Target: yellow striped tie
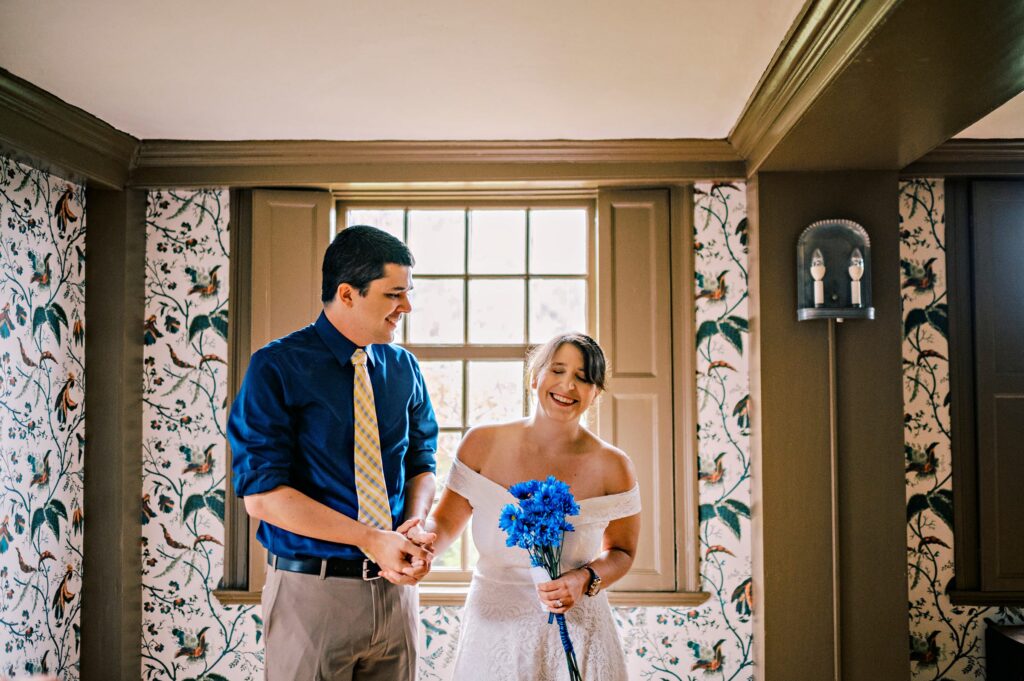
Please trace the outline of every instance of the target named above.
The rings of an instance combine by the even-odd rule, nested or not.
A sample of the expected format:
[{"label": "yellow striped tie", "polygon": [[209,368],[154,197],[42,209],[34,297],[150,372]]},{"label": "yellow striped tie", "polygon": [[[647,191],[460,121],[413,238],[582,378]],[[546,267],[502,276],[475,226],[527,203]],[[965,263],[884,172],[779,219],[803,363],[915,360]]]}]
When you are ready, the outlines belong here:
[{"label": "yellow striped tie", "polygon": [[367,366],[367,355],[365,349],[357,348],[351,358],[354,368],[353,397],[354,411],[354,468],[358,502],[358,520],[367,525],[387,530],[392,530],[392,519],[388,495],[383,475],[379,435],[373,393]]}]

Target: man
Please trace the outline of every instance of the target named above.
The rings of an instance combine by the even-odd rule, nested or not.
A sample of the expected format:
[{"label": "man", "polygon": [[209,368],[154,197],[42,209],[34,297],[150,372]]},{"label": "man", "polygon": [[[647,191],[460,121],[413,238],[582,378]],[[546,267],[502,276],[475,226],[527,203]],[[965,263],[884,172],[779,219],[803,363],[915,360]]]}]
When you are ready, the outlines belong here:
[{"label": "man", "polygon": [[[323,261],[322,313],[313,324],[265,346],[253,355],[241,389],[233,404],[228,426],[236,494],[244,499],[248,514],[261,520],[256,538],[267,548],[269,565],[263,595],[266,681],[380,681],[415,679],[418,597],[414,585],[429,569],[430,552],[419,544],[434,538],[415,528],[433,503],[437,424],[417,361],[408,351],[390,344],[403,315],[410,312],[412,254],[401,241],[373,227],[356,226],[343,230],[328,248]],[[417,544],[404,535],[412,531]]]}]

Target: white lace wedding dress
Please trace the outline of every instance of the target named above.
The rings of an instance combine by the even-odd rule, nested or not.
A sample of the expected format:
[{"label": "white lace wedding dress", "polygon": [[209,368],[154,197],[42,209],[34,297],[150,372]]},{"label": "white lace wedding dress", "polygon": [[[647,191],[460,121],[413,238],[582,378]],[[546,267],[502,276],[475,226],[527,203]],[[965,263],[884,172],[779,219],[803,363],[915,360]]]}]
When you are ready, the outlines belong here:
[{"label": "white lace wedding dress", "polygon": [[[528,551],[505,546],[506,534],[497,525],[502,507],[516,500],[506,489],[456,460],[446,485],[469,501],[473,508],[472,535],[479,557],[462,614],[461,631],[452,681],[563,681],[569,677],[556,622],[549,625],[531,578]],[[625,681],[627,677],[624,653],[605,592],[593,597],[585,597],[565,614],[581,673],[585,681]],[[600,552],[603,532],[610,521],[640,512],[639,490],[635,487],[625,493],[579,500],[580,515],[568,518],[576,530],[566,533],[561,565],[564,572],[586,564]]]}]

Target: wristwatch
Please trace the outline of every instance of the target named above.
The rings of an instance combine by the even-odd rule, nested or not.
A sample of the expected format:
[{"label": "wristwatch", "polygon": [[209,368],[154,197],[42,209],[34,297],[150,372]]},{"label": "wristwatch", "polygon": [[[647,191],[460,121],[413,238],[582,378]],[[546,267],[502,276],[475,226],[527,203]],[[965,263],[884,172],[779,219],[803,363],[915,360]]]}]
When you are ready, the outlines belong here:
[{"label": "wristwatch", "polygon": [[596,596],[599,592],[601,588],[602,582],[601,578],[589,564],[582,566],[590,573],[590,580],[585,590],[586,596],[591,597]]}]

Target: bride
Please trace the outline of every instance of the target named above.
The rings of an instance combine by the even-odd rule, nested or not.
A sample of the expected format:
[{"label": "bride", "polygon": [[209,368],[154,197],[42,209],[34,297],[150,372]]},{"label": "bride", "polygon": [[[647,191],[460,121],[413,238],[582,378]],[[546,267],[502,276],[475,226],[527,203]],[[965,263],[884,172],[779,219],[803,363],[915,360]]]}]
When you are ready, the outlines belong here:
[{"label": "bride", "polygon": [[[552,680],[568,678],[565,657],[556,625],[549,625],[544,611],[565,614],[582,675],[586,681],[621,681],[627,678],[625,658],[604,589],[624,576],[633,564],[640,525],[640,499],[633,466],[625,454],[582,427],[579,420],[605,387],[605,358],[600,346],[588,336],[574,333],[558,336],[536,350],[529,361],[529,375],[536,405],[532,416],[516,421],[473,428],[463,439],[439,503],[422,528],[436,535],[434,550],[439,556],[460,534],[473,514],[472,534],[479,556],[463,612],[454,681]],[[580,508],[580,515],[567,518],[576,530],[566,533],[559,579],[534,586],[529,573],[530,562],[526,550],[507,547],[497,521],[503,506],[516,500],[507,491],[512,484],[551,475],[569,484]]]}]

